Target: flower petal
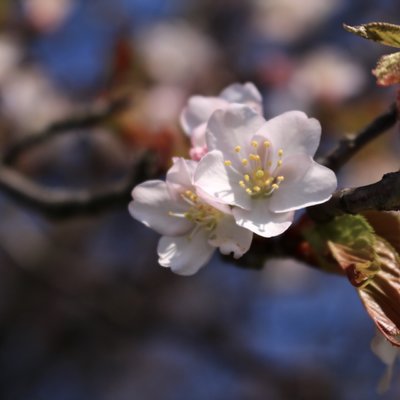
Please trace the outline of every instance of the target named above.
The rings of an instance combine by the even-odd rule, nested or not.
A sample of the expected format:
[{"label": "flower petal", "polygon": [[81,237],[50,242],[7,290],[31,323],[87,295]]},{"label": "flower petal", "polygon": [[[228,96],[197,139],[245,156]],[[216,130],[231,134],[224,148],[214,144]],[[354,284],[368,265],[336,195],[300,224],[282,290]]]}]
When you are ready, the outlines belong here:
[{"label": "flower petal", "polygon": [[193,275],[203,266],[209,261],[215,249],[208,242],[208,233],[200,228],[193,236],[189,237],[188,235],[176,237],[164,236],[160,239],[157,250],[159,257],[159,262],[161,266],[169,268],[174,272],[181,275]]},{"label": "flower petal", "polygon": [[251,210],[245,210],[238,208],[233,208],[232,212],[238,225],[243,227],[263,237],[273,237],[279,235],[289,228],[293,220],[294,212],[280,213],[274,213],[269,210],[268,205],[268,201],[261,199],[255,199],[253,202],[253,206]]},{"label": "flower petal", "polygon": [[166,177],[167,184],[175,188],[175,190],[185,190],[193,188],[193,178],[194,172],[197,166],[197,162],[179,157],[174,157],[172,167],[168,171]]},{"label": "flower petal", "polygon": [[260,127],[266,122],[264,118],[253,109],[245,105],[235,104],[231,104],[224,110],[218,110],[213,113],[208,122],[206,135],[207,145],[209,150],[220,150],[224,155],[225,159],[230,160],[234,165],[237,161],[240,165],[240,159],[234,149],[237,145],[247,149],[250,145],[251,138]]},{"label": "flower petal", "polygon": [[[313,118],[308,118],[305,113],[298,111],[289,111],[269,120],[262,128],[259,133],[267,136],[272,143],[275,149],[283,149],[283,156],[284,158],[294,154],[306,154],[312,157],[314,156],[319,144],[321,133],[321,127],[319,121]],[[277,160],[272,160],[274,164]]]},{"label": "flower petal", "polygon": [[248,82],[243,84],[236,83],[232,84],[227,87],[220,93],[220,97],[226,100],[230,103],[238,103],[245,104],[253,108],[260,114],[262,114],[262,97],[260,93],[253,83]]},{"label": "flower petal", "polygon": [[226,101],[218,97],[193,96],[189,98],[187,105],[183,110],[180,117],[180,122],[183,129],[187,135],[191,136],[193,130],[200,125],[208,120],[212,113],[217,109],[226,107],[227,103]]},{"label": "flower petal", "polygon": [[237,225],[233,217],[231,216],[226,216],[220,220],[214,233],[216,235],[208,242],[215,247],[219,247],[221,254],[227,254],[233,253],[234,258],[238,258],[248,251],[252,241],[253,233],[250,231]]},{"label": "flower petal", "polygon": [[244,208],[250,208],[251,203],[249,195],[240,187],[238,182],[242,179],[242,176],[232,168],[224,165],[224,159],[222,153],[218,151],[213,151],[206,154],[200,161],[195,172],[194,179],[194,183],[199,192],[202,192],[212,197],[217,201],[225,204],[234,205]]},{"label": "flower petal", "polygon": [[179,235],[187,233],[193,227],[193,223],[185,218],[174,217],[169,215],[170,210],[176,213],[183,213],[188,208],[183,202],[175,202],[170,196],[165,182],[157,180],[151,180],[136,186],[132,192],[133,201],[129,205],[129,212],[134,218],[163,235]]},{"label": "flower petal", "polygon": [[285,212],[294,210],[325,202],[330,198],[337,185],[337,180],[333,171],[313,161],[311,157],[303,154],[286,158],[278,174],[284,176],[284,180],[280,185],[279,189],[274,192],[269,201],[270,210],[274,212]]}]

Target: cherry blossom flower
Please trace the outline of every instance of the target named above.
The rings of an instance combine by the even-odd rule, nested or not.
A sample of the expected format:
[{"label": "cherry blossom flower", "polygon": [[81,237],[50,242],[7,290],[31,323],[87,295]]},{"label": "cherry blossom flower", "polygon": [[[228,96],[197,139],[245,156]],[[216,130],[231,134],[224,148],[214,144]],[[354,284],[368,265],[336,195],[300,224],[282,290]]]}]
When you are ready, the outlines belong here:
[{"label": "cherry blossom flower", "polygon": [[321,129],[319,122],[298,111],[287,112],[267,121],[247,105],[232,104],[225,109],[215,111],[207,125],[207,144],[209,151],[200,161],[195,173],[194,182],[198,190],[232,207],[232,212],[237,224],[265,237],[277,236],[286,230],[292,223],[295,210],[327,201],[336,187],[337,183],[335,174],[329,169],[315,162],[313,158],[319,144]]},{"label": "cherry blossom flower", "polygon": [[220,109],[226,109],[230,103],[235,103],[246,104],[260,114],[262,114],[262,99],[261,95],[253,83],[248,82],[244,84],[235,83],[227,87],[220,93],[218,97],[192,96],[188,101],[187,105],[182,111],[180,119],[181,125],[186,134],[190,137],[192,147],[190,151],[191,158],[195,160],[200,160],[207,152],[207,146],[205,137],[207,121],[215,110]]},{"label": "cherry blossom flower", "polygon": [[132,193],[133,200],[129,206],[129,211],[133,217],[162,235],[158,245],[159,265],[170,268],[174,272],[181,275],[191,275],[195,273],[209,261],[216,247],[224,254],[233,253],[234,258],[239,258],[249,249],[252,239],[252,233],[238,226],[230,212],[230,208],[209,198],[206,194],[197,193],[192,181],[197,162],[180,158],[176,158],[173,165],[167,173],[166,182],[159,180],[153,180],[147,181],[135,187]]}]

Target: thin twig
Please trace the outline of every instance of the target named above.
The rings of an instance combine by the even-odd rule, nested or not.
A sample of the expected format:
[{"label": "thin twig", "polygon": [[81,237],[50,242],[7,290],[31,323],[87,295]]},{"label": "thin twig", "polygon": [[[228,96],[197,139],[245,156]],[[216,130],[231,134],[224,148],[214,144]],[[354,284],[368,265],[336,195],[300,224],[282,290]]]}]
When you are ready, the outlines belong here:
[{"label": "thin twig", "polygon": [[74,130],[92,127],[102,123],[116,113],[127,107],[129,103],[129,97],[121,97],[110,102],[108,105],[100,107],[98,106],[81,114],[69,118],[65,120],[53,123],[42,131],[26,135],[21,141],[14,144],[7,150],[3,157],[2,161],[4,165],[12,165],[21,154],[26,151],[47,141],[54,136]]},{"label": "thin twig", "polygon": [[341,168],[344,164],[367,144],[395,125],[398,119],[398,109],[396,103],[393,103],[388,110],[376,118],[372,122],[356,135],[350,135],[340,141],[338,145],[331,153],[324,157],[319,158],[317,161],[322,164],[335,171]]}]

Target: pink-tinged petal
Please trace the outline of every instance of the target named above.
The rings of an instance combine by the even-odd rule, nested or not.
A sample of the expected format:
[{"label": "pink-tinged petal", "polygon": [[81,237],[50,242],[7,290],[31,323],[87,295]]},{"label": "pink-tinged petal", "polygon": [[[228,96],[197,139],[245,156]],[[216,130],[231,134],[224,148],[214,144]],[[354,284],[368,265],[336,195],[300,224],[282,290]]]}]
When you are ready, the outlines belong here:
[{"label": "pink-tinged petal", "polygon": [[260,114],[262,114],[262,97],[260,93],[253,83],[248,82],[244,84],[236,83],[231,85],[226,88],[220,93],[220,97],[226,100],[230,103],[238,103],[245,104],[253,108]]},{"label": "pink-tinged petal", "polygon": [[[314,156],[320,142],[321,128],[319,121],[313,118],[308,118],[305,113],[298,111],[289,111],[269,120],[258,133],[266,136],[271,142],[276,150],[283,149],[283,159],[294,154],[306,154],[312,157]],[[272,162],[275,163],[277,159],[273,159]]]},{"label": "pink-tinged petal", "polygon": [[237,225],[233,217],[231,216],[225,216],[220,220],[212,237],[209,241],[210,244],[215,247],[219,247],[221,253],[227,255],[233,253],[234,258],[236,259],[240,257],[249,250],[253,237],[253,233],[250,231]]},{"label": "pink-tinged petal", "polygon": [[274,213],[269,210],[268,205],[268,201],[261,199],[253,199],[253,206],[251,210],[246,210],[235,208],[232,211],[237,224],[263,237],[272,237],[280,235],[289,228],[293,220],[294,212],[280,213]]},{"label": "pink-tinged petal", "polygon": [[181,235],[186,233],[193,228],[193,223],[185,218],[171,216],[168,212],[181,213],[187,211],[187,205],[183,202],[175,202],[170,196],[165,182],[157,180],[147,181],[135,187],[132,193],[133,200],[129,205],[129,212],[134,218],[163,235]]},{"label": "pink-tinged petal", "polygon": [[183,129],[187,135],[191,136],[194,129],[200,125],[206,122],[214,111],[220,108],[226,107],[227,103],[226,101],[220,98],[216,97],[194,96],[189,98],[187,105],[183,110],[180,117],[180,122]]},{"label": "pink-tinged petal", "polygon": [[193,129],[191,137],[191,145],[194,147],[205,147],[207,146],[206,139],[206,126],[207,126],[206,122],[204,122]]},{"label": "pink-tinged petal", "polygon": [[208,242],[208,233],[200,228],[192,237],[188,235],[176,237],[164,236],[160,239],[157,250],[159,257],[159,262],[161,266],[169,268],[175,273],[182,275],[192,275],[194,274],[209,261],[215,249]]},{"label": "pink-tinged petal", "polygon": [[240,153],[235,153],[235,147],[240,146],[245,150],[244,153],[247,158],[249,152],[245,149],[250,149],[251,137],[255,134],[266,121],[262,116],[253,109],[245,105],[235,104],[231,104],[224,110],[218,110],[213,113],[208,122],[206,135],[207,145],[209,150],[220,150],[224,155],[225,159],[230,160],[233,164],[239,168],[241,158]]},{"label": "pink-tinged petal", "polygon": [[235,170],[231,167],[224,166],[224,159],[222,153],[218,151],[213,151],[206,154],[200,161],[195,172],[194,179],[194,183],[199,193],[203,193],[214,198],[216,202],[236,206],[247,209],[251,207],[251,199],[244,189],[239,186],[239,181],[244,178]]},{"label": "pink-tinged petal", "polygon": [[311,157],[303,154],[299,154],[285,159],[283,164],[279,171],[279,175],[283,176],[284,180],[280,185],[279,189],[274,192],[271,197],[269,203],[271,212],[285,212],[302,208],[325,202],[330,198],[337,185],[337,180],[333,171],[313,161]]},{"label": "pink-tinged petal", "polygon": [[198,163],[193,160],[189,160],[179,157],[173,157],[173,164],[166,174],[166,180],[168,184],[172,184],[181,187],[190,189],[193,185],[193,175]]}]

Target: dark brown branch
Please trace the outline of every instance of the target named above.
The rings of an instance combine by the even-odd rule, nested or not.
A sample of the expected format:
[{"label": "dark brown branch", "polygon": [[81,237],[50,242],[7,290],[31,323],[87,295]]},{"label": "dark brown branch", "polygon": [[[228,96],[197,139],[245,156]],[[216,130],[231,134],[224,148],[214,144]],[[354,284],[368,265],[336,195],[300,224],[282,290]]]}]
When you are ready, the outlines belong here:
[{"label": "dark brown branch", "polygon": [[24,139],[12,145],[6,152],[3,157],[3,165],[12,165],[23,152],[27,151],[36,146],[40,145],[56,135],[62,134],[72,130],[87,128],[101,124],[116,113],[127,107],[129,103],[129,97],[122,97],[112,101],[108,105],[98,106],[93,109],[89,110],[82,114],[52,124],[42,131],[26,135]]},{"label": "dark brown branch", "polygon": [[62,218],[84,214],[88,215],[97,213],[106,209],[122,205],[126,206],[130,199],[130,192],[135,185],[157,173],[152,165],[149,165],[151,161],[149,156],[141,156],[131,168],[129,173],[122,180],[107,185],[100,190],[76,190],[50,189],[42,186],[9,167],[3,166],[0,167],[0,189],[15,200],[28,207],[40,212],[49,217],[58,218]]},{"label": "dark brown branch", "polygon": [[309,215],[315,220],[321,222],[326,221],[334,217],[345,213],[356,214],[364,211],[371,210],[385,211],[400,210],[400,172],[394,172],[383,175],[382,180],[372,184],[356,188],[337,190],[328,202],[312,207],[308,208]]},{"label": "dark brown branch", "polygon": [[324,157],[319,158],[318,162],[335,171],[339,169],[352,157],[367,144],[395,125],[398,119],[398,109],[396,103],[393,103],[388,110],[379,116],[355,136],[350,135],[340,141],[338,145],[331,153]]}]

